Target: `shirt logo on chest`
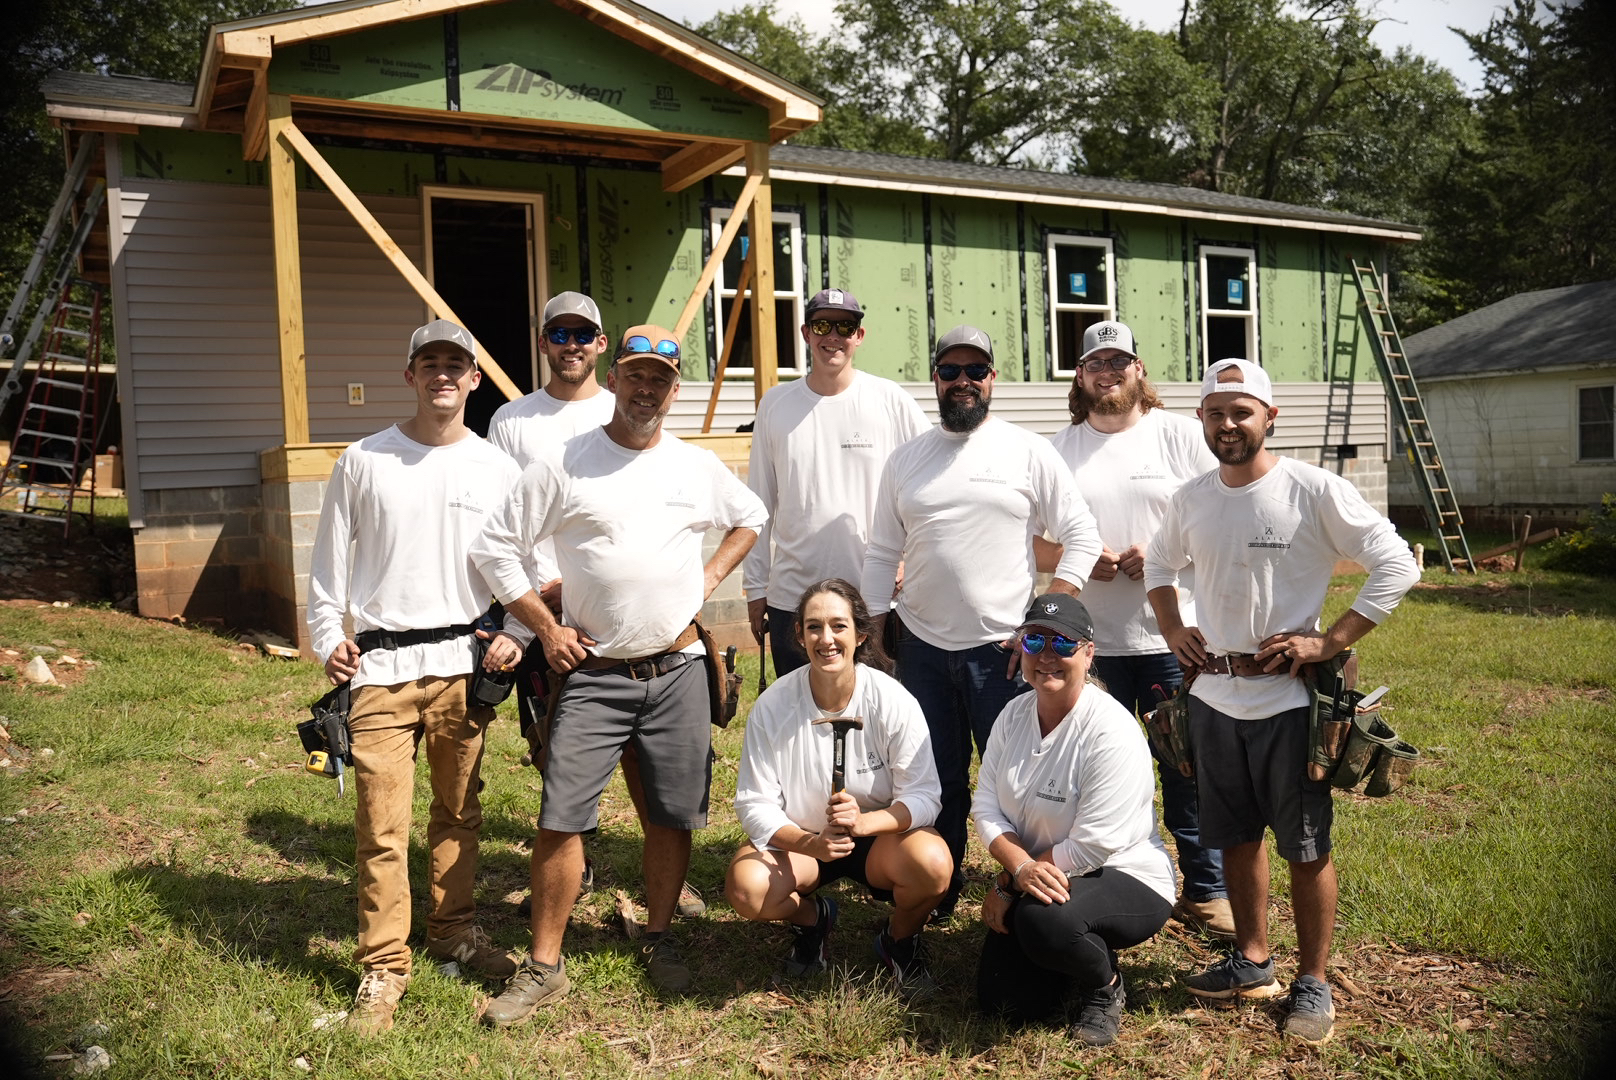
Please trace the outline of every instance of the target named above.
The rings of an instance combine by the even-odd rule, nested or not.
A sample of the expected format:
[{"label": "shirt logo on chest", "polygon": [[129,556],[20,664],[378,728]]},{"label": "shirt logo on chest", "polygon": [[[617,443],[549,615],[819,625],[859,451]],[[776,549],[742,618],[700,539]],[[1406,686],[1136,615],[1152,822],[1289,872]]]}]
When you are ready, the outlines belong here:
[{"label": "shirt logo on chest", "polygon": [[874,751],[868,751],[866,762],[855,770],[858,775],[867,775],[879,772],[884,769],[884,763]]},{"label": "shirt logo on chest", "polygon": [[463,510],[479,515],[486,513],[486,507],[482,505],[482,500],[475,491],[462,491],[449,499],[447,505],[450,509]]},{"label": "shirt logo on chest", "polygon": [[1262,533],[1255,536],[1248,540],[1247,544],[1248,548],[1267,549],[1290,549],[1292,540],[1286,536],[1275,533],[1275,526],[1264,526]]},{"label": "shirt logo on chest", "polygon": [[1001,485],[1008,485],[1009,481],[998,473],[993,467],[989,466],[968,478],[970,483],[987,483]]},{"label": "shirt logo on chest", "polygon": [[873,439],[855,430],[851,435],[843,439],[840,444],[841,449],[873,449],[875,445]]},{"label": "shirt logo on chest", "polygon": [[1055,780],[1053,777],[1046,779],[1041,789],[1034,793],[1036,798],[1057,803],[1064,803],[1068,800],[1066,794],[1059,791]]},{"label": "shirt logo on chest", "polygon": [[694,510],[696,506],[694,499],[682,485],[675,485],[665,498],[665,505],[669,507],[677,507]]}]

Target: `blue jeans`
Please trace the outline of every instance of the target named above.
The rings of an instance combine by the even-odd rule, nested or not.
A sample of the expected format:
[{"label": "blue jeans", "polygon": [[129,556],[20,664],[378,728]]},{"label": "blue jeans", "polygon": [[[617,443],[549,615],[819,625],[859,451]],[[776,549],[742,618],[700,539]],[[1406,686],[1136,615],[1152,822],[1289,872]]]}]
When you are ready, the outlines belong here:
[{"label": "blue jeans", "polygon": [[798,643],[794,631],[795,611],[776,608],[766,604],[768,624],[768,637],[774,669],[774,677],[778,679],[792,671],[809,663],[806,654]]},{"label": "blue jeans", "polygon": [[1009,700],[1030,688],[1018,676],[1013,680],[1005,678],[1010,652],[994,642],[959,651],[944,651],[902,630],[898,646],[897,677],[919,703],[927,721],[941,786],[941,809],[935,826],[948,846],[955,864],[954,883],[949,895],[956,896],[963,879],[960,871],[967,843],[967,820],[971,799],[969,776],[973,740],[978,754],[984,750],[997,717]]},{"label": "blue jeans", "polygon": [[[1157,760],[1162,790],[1164,823],[1176,841],[1179,865],[1184,879],[1183,895],[1193,901],[1228,897],[1221,850],[1203,846],[1200,841],[1198,800],[1195,780]],[[1161,697],[1151,688],[1158,685],[1168,696],[1176,692],[1183,679],[1179,664],[1171,652],[1156,654],[1125,656],[1095,656],[1091,673],[1105,683],[1111,695],[1137,716],[1154,710]]]}]

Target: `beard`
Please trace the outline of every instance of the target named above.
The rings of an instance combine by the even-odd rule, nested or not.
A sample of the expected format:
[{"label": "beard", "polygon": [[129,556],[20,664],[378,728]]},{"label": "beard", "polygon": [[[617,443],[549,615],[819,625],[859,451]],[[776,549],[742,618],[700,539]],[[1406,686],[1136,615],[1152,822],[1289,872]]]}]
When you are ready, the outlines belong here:
[{"label": "beard", "polygon": [[1254,438],[1240,430],[1241,443],[1233,444],[1222,443],[1219,437],[1214,437],[1208,440],[1209,447],[1221,465],[1241,466],[1250,462],[1262,450],[1265,440],[1261,437]]},{"label": "beard", "polygon": [[671,406],[671,401],[653,415],[641,420],[632,415],[626,406],[621,403],[617,405],[616,412],[617,418],[636,436],[647,437],[656,433]]},{"label": "beard", "polygon": [[559,360],[548,360],[551,376],[557,380],[572,385],[578,385],[595,376],[594,366],[587,362],[579,363],[574,371],[560,366]]},{"label": "beard", "polygon": [[1118,384],[1114,393],[1103,395],[1096,395],[1080,387],[1080,403],[1085,406],[1088,412],[1097,415],[1119,415],[1131,412],[1144,399],[1144,388],[1141,380],[1131,378],[1126,381]]},{"label": "beard", "polygon": [[939,409],[942,426],[947,430],[962,433],[974,431],[987,417],[989,410],[989,398],[974,387],[968,387],[964,392],[968,397],[960,399],[952,389],[939,397]]}]

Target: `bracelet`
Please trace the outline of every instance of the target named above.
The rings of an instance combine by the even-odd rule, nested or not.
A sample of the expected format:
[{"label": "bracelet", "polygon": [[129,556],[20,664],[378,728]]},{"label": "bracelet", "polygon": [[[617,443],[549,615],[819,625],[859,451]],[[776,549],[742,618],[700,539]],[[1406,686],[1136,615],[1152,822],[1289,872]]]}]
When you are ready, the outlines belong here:
[{"label": "bracelet", "polygon": [[1012,894],[996,883],[992,889],[1001,899],[1008,903],[1013,903],[1016,898],[1016,894]]},{"label": "bracelet", "polygon": [[1011,873],[1011,881],[1014,882],[1018,880],[1020,871],[1037,860],[1031,858],[1027,858],[1016,867]]}]

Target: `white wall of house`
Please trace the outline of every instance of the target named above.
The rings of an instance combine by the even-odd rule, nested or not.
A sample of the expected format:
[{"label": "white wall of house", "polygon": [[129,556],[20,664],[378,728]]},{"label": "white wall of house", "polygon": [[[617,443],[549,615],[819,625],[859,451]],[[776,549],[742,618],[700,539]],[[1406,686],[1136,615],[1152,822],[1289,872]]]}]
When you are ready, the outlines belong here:
[{"label": "white wall of house", "polygon": [[[1616,364],[1603,370],[1422,379],[1420,389],[1451,482],[1461,507],[1571,508],[1596,505],[1603,493],[1616,491],[1616,460],[1588,461],[1578,460],[1578,391],[1584,387],[1616,384]],[[1390,502],[1395,505],[1422,504],[1407,460],[1396,459],[1390,471]]]}]

